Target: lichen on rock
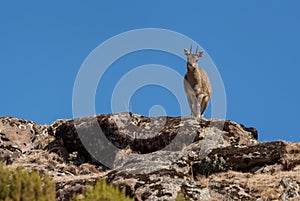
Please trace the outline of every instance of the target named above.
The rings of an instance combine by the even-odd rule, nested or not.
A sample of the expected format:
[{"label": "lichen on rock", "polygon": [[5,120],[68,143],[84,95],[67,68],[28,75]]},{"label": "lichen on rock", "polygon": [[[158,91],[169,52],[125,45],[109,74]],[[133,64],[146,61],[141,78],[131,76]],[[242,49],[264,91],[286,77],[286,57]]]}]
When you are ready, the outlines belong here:
[{"label": "lichen on rock", "polygon": [[300,172],[300,144],[280,141],[270,142],[258,142],[256,129],[247,127],[229,120],[213,119],[203,119],[199,120],[192,117],[146,117],[141,115],[125,112],[121,113],[97,115],[75,119],[60,119],[49,125],[40,125],[34,122],[10,117],[0,117],[0,158],[8,168],[12,169],[17,167],[30,168],[49,175],[56,184],[56,199],[60,201],[66,201],[72,198],[74,193],[82,193],[86,188],[86,183],[92,184],[101,179],[105,179],[110,183],[126,188],[126,193],[138,200],[176,200],[178,194],[182,193],[184,198],[191,200],[297,200],[299,196]]}]

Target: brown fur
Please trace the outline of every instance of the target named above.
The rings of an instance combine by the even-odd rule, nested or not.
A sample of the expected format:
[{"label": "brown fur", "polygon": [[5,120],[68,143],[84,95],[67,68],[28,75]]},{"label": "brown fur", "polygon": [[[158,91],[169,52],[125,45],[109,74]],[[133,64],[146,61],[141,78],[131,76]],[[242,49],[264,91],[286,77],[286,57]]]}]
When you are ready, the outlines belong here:
[{"label": "brown fur", "polygon": [[191,54],[190,52],[185,49],[185,53],[187,56],[187,73],[185,74],[184,81],[184,86],[187,97],[191,111],[191,115],[199,118],[203,118],[203,114],[208,105],[212,91],[212,89],[209,78],[206,72],[202,68],[198,68],[198,58],[202,56],[203,52],[204,51],[195,54]]}]

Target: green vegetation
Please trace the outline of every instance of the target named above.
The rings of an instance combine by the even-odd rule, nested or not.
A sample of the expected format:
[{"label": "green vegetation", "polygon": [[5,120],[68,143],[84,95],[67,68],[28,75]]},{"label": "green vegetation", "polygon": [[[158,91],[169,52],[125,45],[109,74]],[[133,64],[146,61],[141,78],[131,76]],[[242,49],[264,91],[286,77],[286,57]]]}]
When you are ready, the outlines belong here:
[{"label": "green vegetation", "polygon": [[55,185],[47,175],[41,177],[37,171],[29,171],[19,168],[15,170],[9,170],[3,167],[3,163],[2,165],[0,161],[0,201],[55,201]]},{"label": "green vegetation", "polygon": [[184,195],[182,191],[180,191],[177,196],[176,201],[186,201],[187,200]]},{"label": "green vegetation", "polygon": [[117,201],[115,200],[122,201],[133,201],[135,200],[127,196],[126,195],[124,187],[122,191],[121,192],[118,188],[106,183],[106,181],[105,180],[101,180],[97,182],[97,183],[94,187],[90,186],[86,186],[89,187],[87,191],[84,193],[83,197],[79,195],[75,196],[74,201]]},{"label": "green vegetation", "polygon": [[[41,176],[37,171],[23,169],[19,167],[15,170],[10,170],[4,167],[0,161],[0,201],[55,201],[56,195],[55,189],[55,185],[52,181],[49,176],[45,175]],[[107,184],[105,180],[99,180],[95,186],[87,185],[87,191],[82,195],[74,195],[74,198],[70,201],[116,201],[114,200],[123,201],[134,201],[134,199],[127,196],[126,197],[125,188],[121,190],[117,187]],[[186,200],[183,193],[181,191],[177,197],[176,201],[182,201]]]},{"label": "green vegetation", "polygon": [[199,167],[198,167],[201,174],[205,175],[207,178],[210,174],[214,173],[221,172],[229,171],[228,170],[232,169],[230,165],[222,158],[224,157],[219,157],[216,155],[214,155],[214,158],[210,159],[212,158],[207,157],[202,160]]}]

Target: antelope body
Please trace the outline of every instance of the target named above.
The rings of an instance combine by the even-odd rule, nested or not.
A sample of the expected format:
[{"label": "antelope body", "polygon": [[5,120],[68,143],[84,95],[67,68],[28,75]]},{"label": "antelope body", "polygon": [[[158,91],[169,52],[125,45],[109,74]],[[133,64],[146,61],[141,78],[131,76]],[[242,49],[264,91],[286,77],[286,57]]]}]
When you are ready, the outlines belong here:
[{"label": "antelope body", "polygon": [[198,52],[198,47],[195,54],[191,53],[192,49],[191,47],[189,52],[187,49],[184,49],[184,52],[187,57],[187,73],[185,74],[184,81],[184,87],[187,97],[188,101],[191,111],[191,116],[194,116],[198,118],[202,118],[204,112],[208,105],[212,91],[211,83],[207,74],[202,68],[198,68],[198,59],[203,56],[204,51],[202,51]]}]

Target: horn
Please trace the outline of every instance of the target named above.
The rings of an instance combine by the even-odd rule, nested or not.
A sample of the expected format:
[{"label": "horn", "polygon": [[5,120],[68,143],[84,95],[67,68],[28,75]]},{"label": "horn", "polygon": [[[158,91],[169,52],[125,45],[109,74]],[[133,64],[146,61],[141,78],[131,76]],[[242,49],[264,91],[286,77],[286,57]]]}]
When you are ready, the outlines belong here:
[{"label": "horn", "polygon": [[191,54],[192,52],[192,45],[191,43],[190,52]]},{"label": "horn", "polygon": [[196,49],[196,55],[198,52],[198,45]]}]

